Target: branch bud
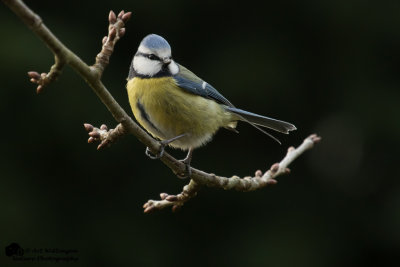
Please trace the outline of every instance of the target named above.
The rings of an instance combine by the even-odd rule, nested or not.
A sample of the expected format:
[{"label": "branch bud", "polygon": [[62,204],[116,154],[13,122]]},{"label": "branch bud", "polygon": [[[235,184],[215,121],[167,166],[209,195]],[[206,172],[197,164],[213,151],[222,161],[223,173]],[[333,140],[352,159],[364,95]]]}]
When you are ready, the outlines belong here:
[{"label": "branch bud", "polygon": [[28,71],[28,75],[31,79],[32,77],[31,82],[33,78],[35,80],[39,80],[41,77],[39,73],[34,71],[30,71],[29,73]]},{"label": "branch bud", "polygon": [[84,127],[86,131],[91,132],[93,129],[94,128],[93,125],[92,125],[88,123],[84,123]]},{"label": "branch bud", "polygon": [[272,165],[270,169],[273,173],[276,173],[279,169],[279,163],[276,163]]},{"label": "branch bud", "polygon": [[292,146],[288,148],[288,153],[289,153],[295,150],[296,149]]},{"label": "branch bud", "polygon": [[115,13],[111,10],[109,14],[109,22],[110,24],[114,24],[116,21],[116,17]]},{"label": "branch bud", "polygon": [[317,143],[321,141],[321,137],[315,134],[310,135],[308,138],[312,140],[311,141],[314,143]]},{"label": "branch bud", "polygon": [[123,37],[125,33],[126,29],[125,28],[121,28],[119,31],[119,37]]},{"label": "branch bud", "polygon": [[180,211],[181,207],[181,205],[174,205],[172,208],[172,212],[176,212]]},{"label": "branch bud", "polygon": [[121,17],[123,18],[121,18],[124,23],[125,23],[131,18],[132,12],[128,12]]},{"label": "branch bud", "polygon": [[40,84],[37,88],[36,92],[38,93],[36,94],[39,94],[43,92],[43,86],[41,85]]},{"label": "branch bud", "polygon": [[97,131],[92,131],[88,133],[89,136],[95,138],[100,138],[100,133]]},{"label": "branch bud", "polygon": [[150,207],[145,208],[144,213],[149,213],[153,211],[154,211],[154,206],[150,206]]},{"label": "branch bud", "polygon": [[143,208],[147,208],[153,205],[152,200],[150,200],[144,204],[143,207]]},{"label": "branch bud", "polygon": [[100,143],[97,147],[97,150],[99,150],[108,145],[108,143],[104,142]]}]

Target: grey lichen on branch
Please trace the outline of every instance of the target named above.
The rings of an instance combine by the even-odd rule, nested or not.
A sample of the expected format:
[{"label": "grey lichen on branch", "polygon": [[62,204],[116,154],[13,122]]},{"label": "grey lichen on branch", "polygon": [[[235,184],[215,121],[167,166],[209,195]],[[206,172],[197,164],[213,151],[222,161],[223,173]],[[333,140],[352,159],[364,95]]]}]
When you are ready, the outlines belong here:
[{"label": "grey lichen on branch", "polygon": [[[44,73],[40,74],[34,71],[28,73],[32,82],[38,85],[37,91],[41,92],[43,88],[56,79],[61,73],[64,66],[68,65],[78,73],[89,85],[101,100],[119,124],[116,128],[110,130],[103,124],[99,129],[89,124],[84,124],[89,133],[89,142],[100,142],[99,149],[110,145],[122,136],[129,133],[135,136],[146,146],[155,152],[160,150],[160,143],[139,127],[114,99],[101,81],[101,76],[108,63],[116,43],[125,33],[125,24],[129,19],[132,13],[121,11],[117,17],[111,10],[108,19],[109,24],[107,36],[103,38],[101,52],[96,56],[96,60],[93,66],[89,66],[70,50],[45,26],[40,17],[31,10],[20,0],[2,0],[49,48],[55,56],[55,63],[48,74]],[[182,193],[175,195],[161,194],[161,201],[150,200],[144,205],[145,212],[148,212],[170,206],[175,210],[179,209],[185,202],[194,197],[202,186],[217,187],[227,190],[232,189],[240,191],[248,191],[255,190],[276,182],[275,178],[282,174],[288,173],[288,166],[293,160],[320,140],[319,136],[313,135],[305,140],[301,146],[295,149],[291,147],[286,156],[279,164],[274,164],[265,174],[257,170],[256,175],[242,178],[235,176],[229,178],[215,175],[191,167],[191,180],[184,188]],[[165,152],[160,160],[176,174],[182,173],[186,169],[184,164]]]}]

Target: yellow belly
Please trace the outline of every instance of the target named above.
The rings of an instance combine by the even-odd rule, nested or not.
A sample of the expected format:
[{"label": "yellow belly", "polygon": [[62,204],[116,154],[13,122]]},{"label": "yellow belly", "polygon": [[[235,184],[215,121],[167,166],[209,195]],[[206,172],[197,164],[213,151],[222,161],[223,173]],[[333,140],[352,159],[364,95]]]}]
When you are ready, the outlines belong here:
[{"label": "yellow belly", "polygon": [[[209,141],[214,133],[221,127],[230,127],[235,119],[232,114],[224,110],[222,106],[214,101],[189,93],[178,87],[172,77],[168,77],[145,79],[136,77],[128,81],[127,87],[130,104],[134,115],[137,121],[150,133],[155,137],[162,140],[169,139],[182,134],[186,134],[186,136],[173,142],[171,146],[183,149],[194,148],[198,147]],[[143,110],[147,115],[147,119],[143,114]],[[142,108],[142,111],[138,105],[138,101]]]}]

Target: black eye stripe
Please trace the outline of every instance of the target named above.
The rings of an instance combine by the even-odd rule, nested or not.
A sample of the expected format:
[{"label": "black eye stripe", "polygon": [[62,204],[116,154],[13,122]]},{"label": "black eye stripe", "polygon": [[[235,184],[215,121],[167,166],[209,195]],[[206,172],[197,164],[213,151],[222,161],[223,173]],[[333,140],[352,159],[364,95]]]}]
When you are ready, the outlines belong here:
[{"label": "black eye stripe", "polygon": [[161,59],[157,56],[153,54],[152,54],[137,52],[136,55],[138,56],[142,56],[148,58],[152,60],[156,60],[161,61]]}]

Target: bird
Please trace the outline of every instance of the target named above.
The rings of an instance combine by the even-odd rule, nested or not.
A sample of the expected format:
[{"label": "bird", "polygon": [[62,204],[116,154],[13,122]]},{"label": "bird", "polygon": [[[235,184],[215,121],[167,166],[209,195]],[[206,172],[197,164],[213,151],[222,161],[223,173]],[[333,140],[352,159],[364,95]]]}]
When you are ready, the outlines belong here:
[{"label": "bird", "polygon": [[190,177],[191,173],[190,165],[192,160],[193,150],[204,145],[210,141],[215,133],[222,127],[236,132],[237,121],[243,121],[251,125],[269,136],[279,143],[280,141],[260,127],[263,127],[287,134],[297,128],[293,124],[283,121],[267,117],[237,108],[211,85],[177,62],[172,58],[171,46],[162,36],[155,34],[148,34],[141,42],[131,62],[126,87],[131,108],[135,119],[154,137],[160,141],[160,149],[157,154],[152,153],[147,146],[145,154],[154,160],[163,156],[164,150],[168,146],[188,152],[186,158],[182,160],[186,167],[180,178]]}]

